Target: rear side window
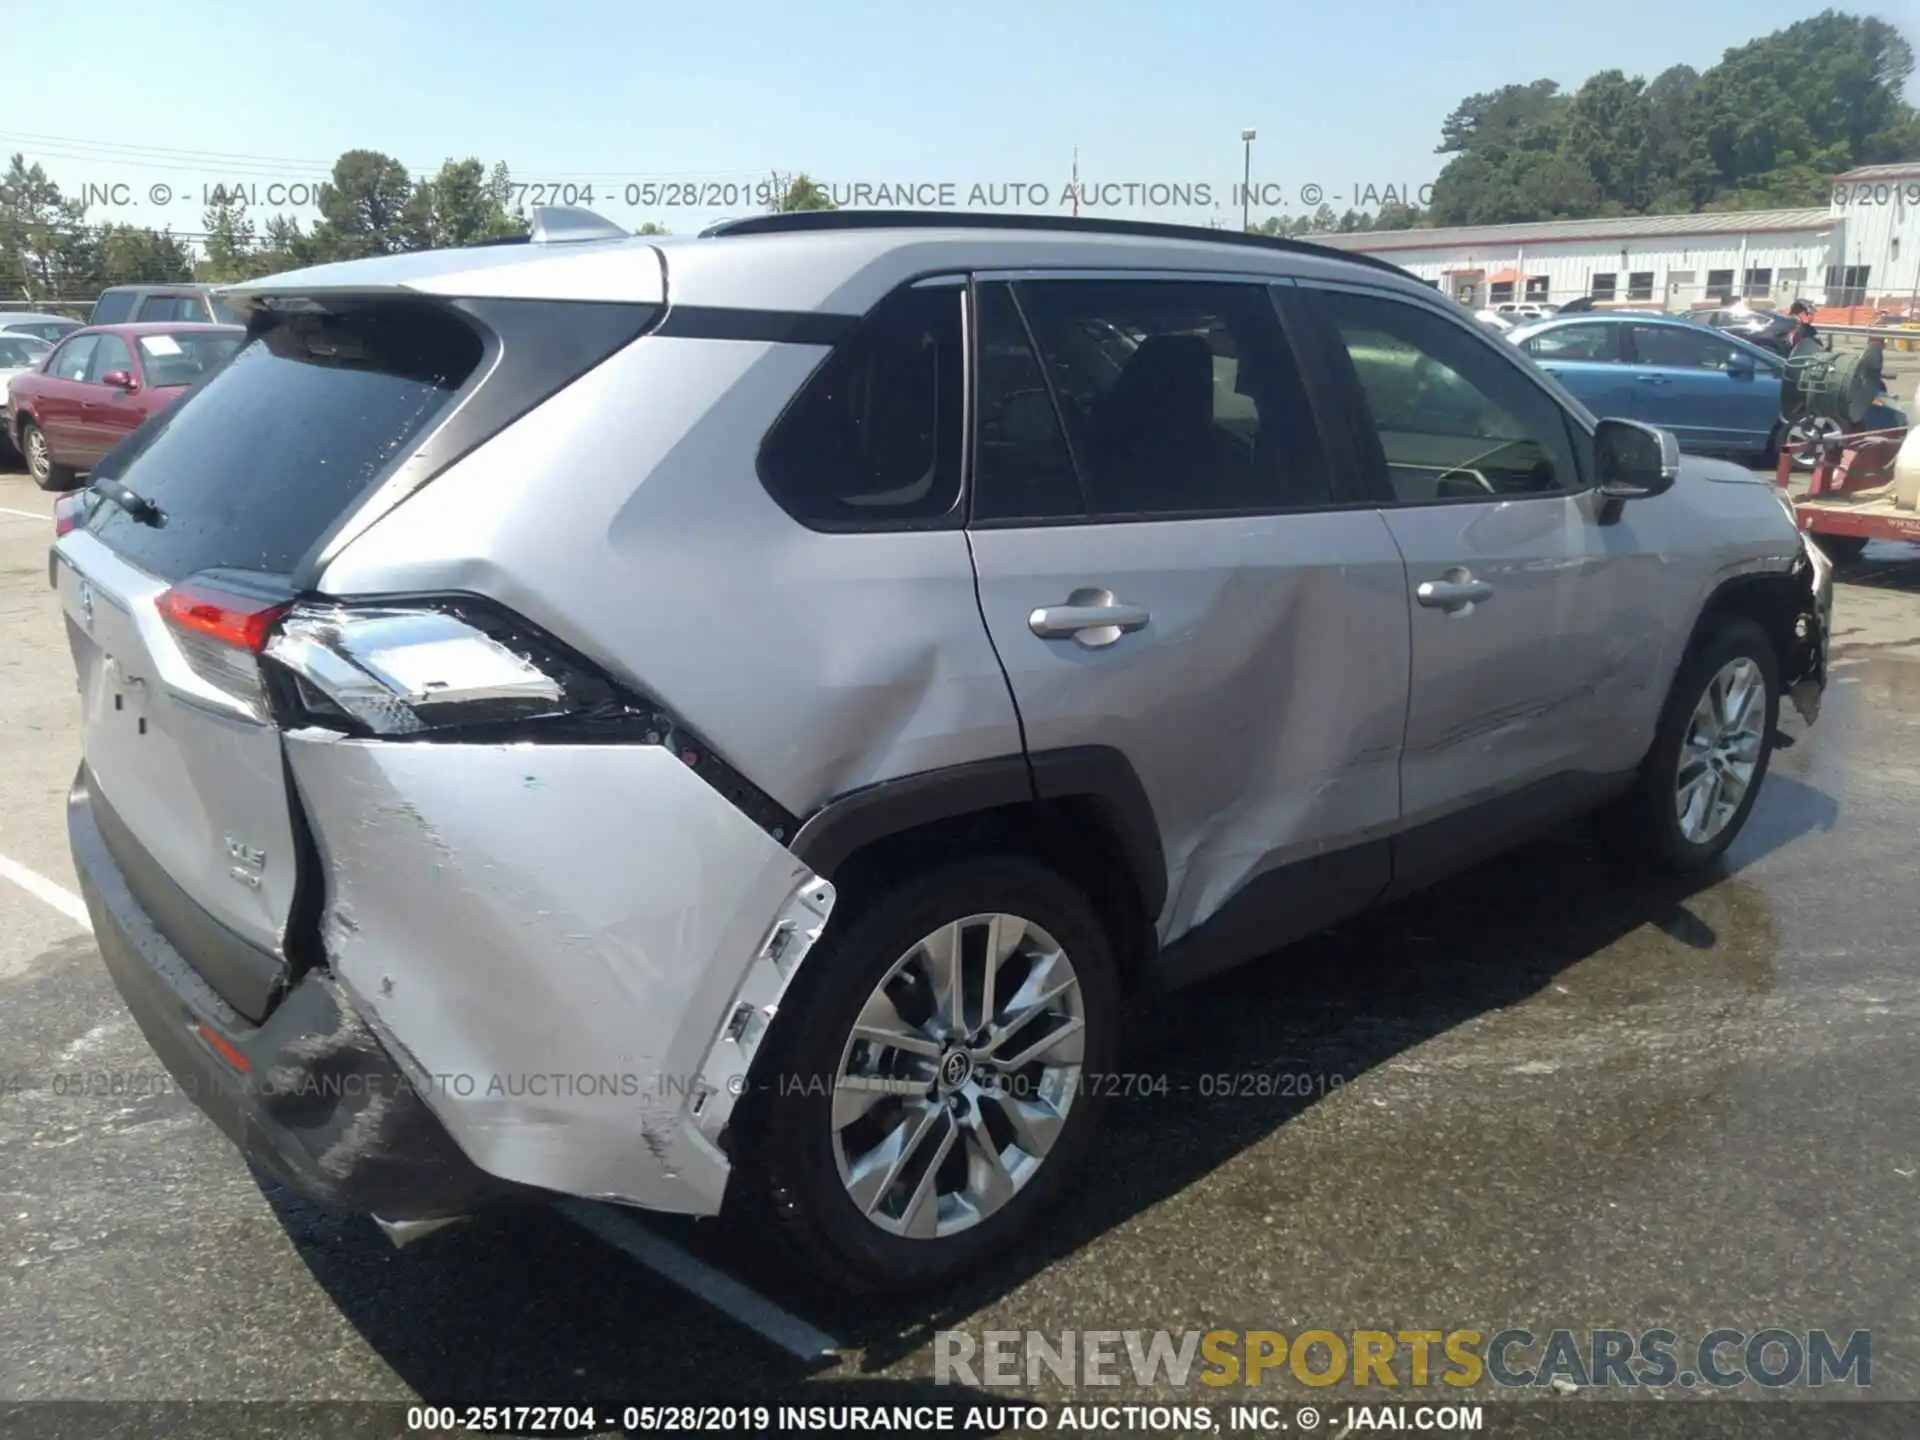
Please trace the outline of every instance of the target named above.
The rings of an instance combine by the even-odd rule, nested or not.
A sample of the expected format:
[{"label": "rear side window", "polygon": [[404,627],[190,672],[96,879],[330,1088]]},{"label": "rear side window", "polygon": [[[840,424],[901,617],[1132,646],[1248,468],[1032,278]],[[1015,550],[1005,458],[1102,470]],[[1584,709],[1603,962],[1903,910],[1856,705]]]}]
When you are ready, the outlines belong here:
[{"label": "rear side window", "polygon": [[760,477],[775,501],[802,523],[821,529],[867,529],[933,525],[958,516],[965,390],[961,316],[962,290],[955,286],[930,286],[897,291],[874,308],[809,379],[768,434],[759,459]]},{"label": "rear side window", "polygon": [[482,357],[477,331],[453,315],[430,307],[388,304],[285,317],[245,344],[217,373],[142,428],[99,467],[160,507],[166,518],[161,526],[141,523],[115,504],[94,506],[88,528],[133,563],[169,581],[215,566],[286,573],[439,416]]},{"label": "rear side window", "polygon": [[[1013,290],[1095,517],[1196,515],[1323,507],[1332,503],[1330,476],[1302,380],[1265,286],[1244,283],[1069,279],[1019,283]],[[1030,385],[1004,363],[984,373],[994,351],[1015,349],[1016,334],[983,305],[982,458],[997,424],[1002,441],[1038,426],[1042,409],[1023,394]],[[983,469],[978,516],[1011,518],[1022,504],[1052,504],[1065,486],[1028,480],[1029,498],[987,492],[993,476]],[[1044,474],[1030,458],[1028,475]]]},{"label": "rear side window", "polygon": [[141,303],[137,318],[139,323],[160,322],[203,322],[209,318],[207,307],[199,296],[151,296]]},{"label": "rear side window", "polygon": [[110,290],[101,294],[94,307],[89,322],[94,325],[120,323],[130,318],[135,299],[135,292]]}]

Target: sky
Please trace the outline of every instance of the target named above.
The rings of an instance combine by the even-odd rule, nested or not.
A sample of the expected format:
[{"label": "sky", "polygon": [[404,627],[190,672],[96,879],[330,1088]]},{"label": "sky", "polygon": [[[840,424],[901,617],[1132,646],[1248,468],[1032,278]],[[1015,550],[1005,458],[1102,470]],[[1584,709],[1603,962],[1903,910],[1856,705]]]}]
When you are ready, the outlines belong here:
[{"label": "sky", "polygon": [[[68,194],[95,197],[87,218],[197,229],[210,186],[247,186],[256,212],[313,216],[305,195],[345,148],[381,149],[423,173],[451,157],[506,161],[525,201],[581,202],[626,225],[651,220],[679,233],[760,208],[768,173],[808,171],[851,201],[855,185],[906,187],[893,198],[940,208],[1027,208],[1065,214],[1076,146],[1087,214],[1235,225],[1249,128],[1256,217],[1400,198],[1418,202],[1444,159],[1434,153],[1442,118],[1467,95],[1545,76],[1569,87],[1610,66],[1650,77],[1674,62],[1706,68],[1725,50],[1823,8],[1777,0],[1615,0],[1603,8],[1536,0],[1372,0],[1368,3],[1151,5],[1125,0],[978,0],[964,8],[822,0],[805,6],[766,0],[659,5],[577,0],[461,5],[414,0],[334,0],[326,5],[195,0],[112,8],[0,0],[12,83],[0,90],[0,146],[39,161]],[[1855,11],[1881,15],[1920,40],[1920,0],[1891,0]]]}]

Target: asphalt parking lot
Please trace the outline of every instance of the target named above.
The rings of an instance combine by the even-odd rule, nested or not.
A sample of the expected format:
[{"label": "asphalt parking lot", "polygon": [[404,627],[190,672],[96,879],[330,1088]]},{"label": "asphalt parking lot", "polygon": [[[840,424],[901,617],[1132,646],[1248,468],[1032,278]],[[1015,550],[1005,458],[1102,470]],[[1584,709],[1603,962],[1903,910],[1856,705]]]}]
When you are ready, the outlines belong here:
[{"label": "asphalt parking lot", "polygon": [[[684,1257],[752,1286],[748,1313],[794,1315],[838,1342],[836,1358],[813,1363],[710,1304],[568,1217],[542,1210],[501,1214],[396,1251],[369,1221],[320,1211],[260,1181],[161,1074],[75,915],[61,806],[79,754],[74,686],[45,564],[51,499],[11,472],[0,481],[0,1399],[386,1400],[550,1404],[586,1399],[718,1401],[788,1390],[837,1402],[930,1395],[934,1330],[1479,1329],[1872,1330],[1872,1396],[1920,1401],[1920,988],[1915,971],[1914,820],[1920,789],[1920,550],[1876,545],[1841,585],[1827,713],[1811,732],[1794,717],[1755,815],[1722,869],[1689,886],[1627,882],[1573,831],[1163,1005],[1122,1067],[1166,1084],[1115,1103],[1093,1174],[1041,1241],[938,1301],[836,1304],[721,1224],[657,1226]],[[1215,1075],[1262,1077],[1225,1095],[1203,1093]],[[1159,1399],[1124,1382],[1102,1400]],[[1052,1380],[1017,1395],[1069,1398]]]}]

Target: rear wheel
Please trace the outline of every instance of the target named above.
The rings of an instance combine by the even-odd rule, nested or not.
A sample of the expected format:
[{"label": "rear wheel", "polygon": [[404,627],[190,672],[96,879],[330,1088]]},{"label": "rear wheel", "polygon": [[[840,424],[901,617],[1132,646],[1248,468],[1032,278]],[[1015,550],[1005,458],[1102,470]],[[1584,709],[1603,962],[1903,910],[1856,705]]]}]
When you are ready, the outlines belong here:
[{"label": "rear wheel", "polygon": [[1119,1006],[1112,946],[1080,889],[1037,861],[1011,857],[951,862],[906,880],[816,949],[781,1009],[737,1145],[746,1204],[758,1206],[817,1272],[844,1290],[925,1288],[979,1267],[1005,1251],[1058,1197],[1093,1138],[1101,1096],[1086,1080],[1109,1066],[1117,1040]]},{"label": "rear wheel", "polygon": [[77,479],[75,470],[53,461],[44,433],[33,422],[23,420],[19,426],[20,449],[29,471],[37,486],[45,491],[64,491],[73,489]]},{"label": "rear wheel", "polygon": [[1734,841],[1755,803],[1770,761],[1779,703],[1778,664],[1771,641],[1755,621],[1733,615],[1722,620],[1696,643],[1681,667],[1633,788],[1602,815],[1602,832],[1610,848],[1630,863],[1667,872],[1687,872],[1711,863]]}]

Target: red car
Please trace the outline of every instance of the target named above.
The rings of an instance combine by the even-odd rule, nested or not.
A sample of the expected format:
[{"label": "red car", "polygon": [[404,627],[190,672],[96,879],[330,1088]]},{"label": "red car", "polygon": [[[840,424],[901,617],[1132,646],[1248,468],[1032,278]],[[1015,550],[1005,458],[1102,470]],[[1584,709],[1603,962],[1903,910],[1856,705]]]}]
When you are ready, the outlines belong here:
[{"label": "red car", "polygon": [[8,427],[37,484],[48,491],[74,489],[80,472],[87,471],[152,415],[166,408],[188,387],[219,366],[245,342],[243,327],[178,322],[95,326],[78,330],[64,338],[38,369],[15,374],[8,387]]}]

